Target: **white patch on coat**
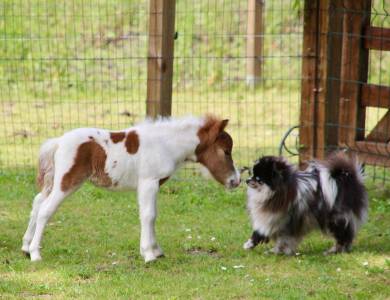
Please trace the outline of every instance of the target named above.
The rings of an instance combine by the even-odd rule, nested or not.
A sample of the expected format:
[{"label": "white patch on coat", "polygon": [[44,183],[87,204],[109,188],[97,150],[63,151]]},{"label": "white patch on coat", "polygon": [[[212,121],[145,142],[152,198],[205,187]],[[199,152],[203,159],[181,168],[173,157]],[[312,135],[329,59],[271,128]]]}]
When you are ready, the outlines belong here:
[{"label": "white patch on coat", "polygon": [[[140,252],[146,261],[151,261],[162,255],[162,251],[156,241],[154,225],[157,213],[156,201],[161,179],[170,177],[184,161],[195,161],[195,150],[200,142],[198,132],[208,118],[198,118],[190,116],[178,119],[171,118],[154,121],[148,120],[128,129],[122,130],[126,135],[124,139],[114,143],[111,139],[109,130],[94,128],[83,128],[72,130],[57,138],[49,141],[42,146],[41,151],[42,166],[49,172],[50,178],[44,178],[47,186],[43,186],[44,191],[50,186],[50,195],[40,195],[35,202],[35,209],[31,215],[30,222],[24,238],[23,251],[31,253],[31,260],[40,260],[40,245],[45,226],[50,218],[55,212],[63,200],[79,186],[73,186],[69,190],[63,191],[61,187],[61,182],[65,174],[71,170],[80,145],[92,141],[98,144],[104,151],[106,158],[103,172],[111,179],[112,183],[111,189],[120,190],[137,189],[138,199],[140,208],[141,230]],[[139,143],[137,151],[133,153],[128,152],[125,145],[127,134],[133,131],[137,134]]]},{"label": "white patch on coat", "polygon": [[273,197],[274,193],[267,184],[262,184],[261,187],[257,188],[248,187],[247,192],[247,208],[251,219],[252,225],[253,230],[256,230],[260,234],[267,236],[271,235],[278,229],[281,224],[282,214],[278,213],[273,213],[265,211],[263,207],[266,201]]}]

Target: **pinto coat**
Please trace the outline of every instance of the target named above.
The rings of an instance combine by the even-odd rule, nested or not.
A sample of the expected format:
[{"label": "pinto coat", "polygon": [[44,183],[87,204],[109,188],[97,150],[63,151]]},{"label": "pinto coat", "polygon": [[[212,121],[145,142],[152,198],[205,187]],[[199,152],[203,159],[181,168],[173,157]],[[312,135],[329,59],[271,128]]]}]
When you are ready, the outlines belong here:
[{"label": "pinto coat", "polygon": [[185,161],[199,162],[206,167],[217,181],[229,188],[239,186],[240,177],[233,163],[231,155],[233,144],[232,138],[225,130],[228,121],[209,116],[200,118],[190,117],[179,119],[164,119],[156,121],[146,121],[133,127],[120,131],[109,131],[104,129],[82,128],[73,130],[60,137],[49,140],[41,147],[37,180],[40,192],[34,199],[29,225],[23,238],[22,251],[29,255],[32,261],[40,260],[40,245],[45,226],[65,198],[76,190],[87,180],[98,186],[114,190],[137,190],[140,211],[141,229],[140,251],[146,262],[151,261],[164,254],[156,241],[154,225],[157,213],[156,208],[157,195],[159,188],[176,170]]}]

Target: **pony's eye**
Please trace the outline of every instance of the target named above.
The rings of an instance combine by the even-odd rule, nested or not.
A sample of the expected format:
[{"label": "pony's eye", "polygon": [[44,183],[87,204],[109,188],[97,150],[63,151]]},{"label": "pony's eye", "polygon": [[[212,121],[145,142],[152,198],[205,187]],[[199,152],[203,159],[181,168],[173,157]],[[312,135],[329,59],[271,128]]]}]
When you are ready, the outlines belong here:
[{"label": "pony's eye", "polygon": [[224,150],[224,152],[226,156],[230,156],[231,154],[232,153],[228,150]]}]

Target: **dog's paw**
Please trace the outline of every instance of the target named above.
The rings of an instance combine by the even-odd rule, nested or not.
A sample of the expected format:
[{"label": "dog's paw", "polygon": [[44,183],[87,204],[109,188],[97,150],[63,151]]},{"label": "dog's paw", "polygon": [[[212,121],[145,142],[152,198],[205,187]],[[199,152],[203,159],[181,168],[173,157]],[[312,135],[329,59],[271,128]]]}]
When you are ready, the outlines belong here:
[{"label": "dog's paw", "polygon": [[243,246],[244,249],[247,250],[253,249],[255,246],[252,240],[250,239],[244,243]]},{"label": "dog's paw", "polygon": [[330,255],[342,253],[350,252],[351,248],[350,246],[335,245],[328,250],[323,253],[325,256]]}]

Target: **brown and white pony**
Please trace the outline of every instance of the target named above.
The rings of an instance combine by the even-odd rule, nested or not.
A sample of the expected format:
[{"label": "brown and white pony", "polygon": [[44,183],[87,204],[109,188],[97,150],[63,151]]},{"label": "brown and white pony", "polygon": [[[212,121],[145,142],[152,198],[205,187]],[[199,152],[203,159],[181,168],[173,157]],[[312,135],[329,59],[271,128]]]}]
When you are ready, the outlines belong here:
[{"label": "brown and white pony", "polygon": [[98,186],[114,190],[137,190],[140,211],[141,231],[140,252],[146,262],[154,260],[164,254],[157,243],[155,235],[156,203],[159,188],[174,172],[185,161],[197,162],[205,166],[217,181],[229,188],[237,187],[240,182],[240,176],[233,163],[232,156],[233,139],[225,130],[228,120],[222,120],[212,116],[200,117],[188,117],[177,119],[163,119],[155,121],[146,121],[135,126],[121,131],[111,131],[93,128],[82,128],[69,131],[60,137],[51,139],[42,145],[39,158],[39,171],[37,179],[40,190],[34,200],[29,224],[23,239],[22,251],[29,255],[32,261],[40,261],[40,246],[45,226],[64,199],[79,188],[87,179]]}]

